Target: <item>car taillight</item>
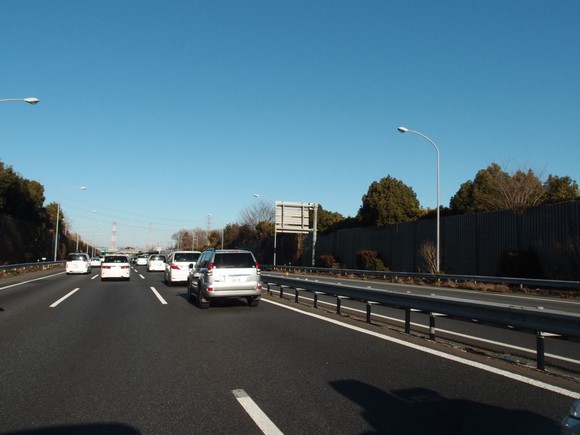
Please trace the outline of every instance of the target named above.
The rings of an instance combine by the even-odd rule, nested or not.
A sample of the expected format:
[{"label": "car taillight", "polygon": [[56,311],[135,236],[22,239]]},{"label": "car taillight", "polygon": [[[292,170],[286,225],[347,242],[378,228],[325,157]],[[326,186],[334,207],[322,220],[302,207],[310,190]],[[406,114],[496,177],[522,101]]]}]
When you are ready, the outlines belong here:
[{"label": "car taillight", "polygon": [[[212,271],[214,267],[214,263],[209,263],[208,268],[206,274],[207,275],[212,275],[213,273]],[[208,290],[209,292],[209,289]]]},{"label": "car taillight", "polygon": [[260,271],[260,267],[258,262],[255,262],[255,267],[258,272]]},{"label": "car taillight", "polygon": [[112,267],[110,266],[102,266],[103,269],[109,269]]},{"label": "car taillight", "polygon": [[180,270],[180,267],[176,265],[171,265],[171,269],[176,270]]},{"label": "car taillight", "polygon": [[125,269],[127,269],[131,266],[125,265],[124,265],[120,268]]}]

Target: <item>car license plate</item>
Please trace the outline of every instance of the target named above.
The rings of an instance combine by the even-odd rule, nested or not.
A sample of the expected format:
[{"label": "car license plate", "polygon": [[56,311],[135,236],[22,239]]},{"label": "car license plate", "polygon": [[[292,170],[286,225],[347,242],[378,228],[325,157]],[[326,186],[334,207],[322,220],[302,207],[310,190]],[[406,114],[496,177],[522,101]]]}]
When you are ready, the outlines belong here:
[{"label": "car license plate", "polygon": [[241,282],[245,281],[245,277],[241,276],[231,276],[229,277],[228,278],[228,282]]}]

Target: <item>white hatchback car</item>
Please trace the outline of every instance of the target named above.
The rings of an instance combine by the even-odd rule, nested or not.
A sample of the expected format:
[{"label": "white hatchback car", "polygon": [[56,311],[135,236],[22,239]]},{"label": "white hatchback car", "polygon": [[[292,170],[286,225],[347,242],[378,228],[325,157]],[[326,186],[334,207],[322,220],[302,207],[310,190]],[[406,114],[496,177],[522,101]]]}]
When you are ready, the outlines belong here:
[{"label": "white hatchback car", "polygon": [[87,254],[83,253],[70,253],[67,257],[65,268],[67,274],[79,273],[83,274],[87,274],[91,272],[91,266],[89,258]]},{"label": "white hatchback car", "polygon": [[166,256],[157,254],[153,254],[149,256],[147,263],[147,271],[150,272],[159,271],[157,272],[162,272],[165,270],[165,266]]},{"label": "white hatchback car", "polygon": [[164,271],[164,280],[167,285],[172,285],[175,283],[187,283],[190,271],[195,265],[201,253],[200,251],[173,251],[167,258]]},{"label": "white hatchback car", "polygon": [[130,280],[130,272],[131,268],[130,264],[129,259],[126,255],[120,254],[114,255],[106,255],[101,265],[101,269],[100,273],[101,281],[108,279],[119,279]]}]

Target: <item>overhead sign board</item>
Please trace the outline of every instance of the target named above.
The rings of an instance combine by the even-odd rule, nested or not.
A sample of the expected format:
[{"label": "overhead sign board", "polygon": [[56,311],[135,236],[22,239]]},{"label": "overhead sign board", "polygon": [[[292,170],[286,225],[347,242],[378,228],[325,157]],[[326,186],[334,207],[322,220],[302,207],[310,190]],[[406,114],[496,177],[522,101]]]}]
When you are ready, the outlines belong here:
[{"label": "overhead sign board", "polygon": [[314,204],[310,203],[287,202],[283,201],[276,201],[275,226],[276,233],[308,233],[312,231],[309,221],[309,212],[314,206]]}]

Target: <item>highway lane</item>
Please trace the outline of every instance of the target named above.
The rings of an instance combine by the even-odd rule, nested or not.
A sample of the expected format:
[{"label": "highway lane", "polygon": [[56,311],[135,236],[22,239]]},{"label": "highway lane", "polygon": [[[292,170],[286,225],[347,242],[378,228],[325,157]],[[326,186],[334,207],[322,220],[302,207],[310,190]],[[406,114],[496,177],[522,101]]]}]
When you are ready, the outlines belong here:
[{"label": "highway lane", "polygon": [[[242,389],[282,433],[472,433],[559,433],[558,423],[571,403],[570,384],[557,392],[511,379],[453,360],[354,330],[265,301],[257,308],[249,308],[243,303],[225,303],[201,311],[185,300],[186,288],[164,286],[161,274],[149,274],[140,267],[141,278],[133,271],[131,282],[103,282],[90,276],[59,276],[3,290],[0,281],[0,363],[3,387],[0,391],[0,429],[3,433],[61,425],[76,425],[80,432],[90,429],[121,433],[261,433],[234,393]],[[52,304],[78,288],[73,294],[51,309]],[[156,288],[165,305],[150,288]]]}]

